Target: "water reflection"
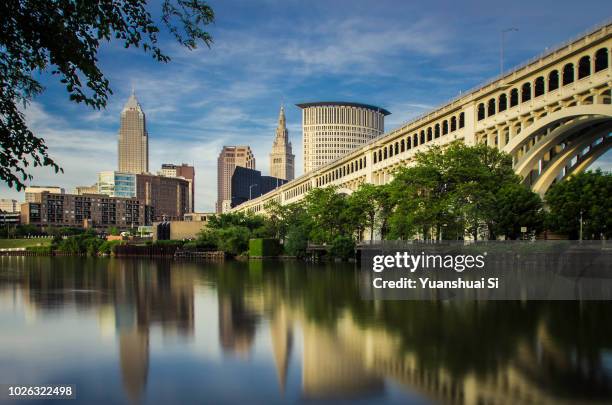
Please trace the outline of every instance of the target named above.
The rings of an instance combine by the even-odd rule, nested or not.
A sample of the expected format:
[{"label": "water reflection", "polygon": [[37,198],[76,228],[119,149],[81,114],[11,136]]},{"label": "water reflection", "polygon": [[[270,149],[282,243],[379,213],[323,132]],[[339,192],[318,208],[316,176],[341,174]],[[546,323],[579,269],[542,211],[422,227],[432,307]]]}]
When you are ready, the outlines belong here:
[{"label": "water reflection", "polygon": [[[210,401],[235,401],[228,391],[233,390],[232,374],[246,373],[254,378],[240,382],[253,402],[311,400],[362,399],[391,402],[446,403],[470,404],[611,402],[612,394],[612,304],[600,302],[402,302],[361,300],[358,289],[358,273],[350,267],[304,265],[292,262],[203,264],[162,261],[68,258],[0,258],[0,314],[22,313],[34,323],[47,319],[75,317],[74,310],[86,319],[96,315],[100,334],[113,333],[123,394],[118,401],[167,403],[188,374],[212,373],[225,376],[221,384],[190,385],[182,402],[206,396]],[[201,345],[213,353],[215,344],[222,357],[214,361],[198,360],[191,364]],[[9,358],[12,347],[18,348],[19,325],[14,338],[3,339],[0,358]],[[171,351],[168,344],[155,344],[158,329],[162,336],[179,336],[179,349]],[[154,358],[172,362],[174,374],[155,377],[166,367]],[[84,379],[80,401],[87,402],[88,386],[97,382]],[[26,367],[18,361],[10,368]],[[265,379],[269,369],[275,380]],[[9,367],[0,361],[0,372]],[[217,341],[200,339],[212,335]],[[70,355],[70,347],[64,347],[66,357]],[[92,339],[84,331],[82,339]],[[36,344],[51,344],[43,339]]]}]

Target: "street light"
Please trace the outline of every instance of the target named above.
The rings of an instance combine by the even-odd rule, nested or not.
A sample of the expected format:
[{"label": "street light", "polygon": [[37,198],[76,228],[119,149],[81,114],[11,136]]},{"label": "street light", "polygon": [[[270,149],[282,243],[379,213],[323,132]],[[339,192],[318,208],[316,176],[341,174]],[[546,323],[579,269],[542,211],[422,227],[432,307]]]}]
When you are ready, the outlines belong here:
[{"label": "street light", "polygon": [[500,52],[500,75],[503,75],[504,71],[504,46],[505,34],[508,32],[518,32],[518,28],[512,27],[501,30]]},{"label": "street light", "polygon": [[254,185],[250,185],[249,188],[249,200],[253,199],[252,198],[252,194],[251,194],[253,186],[254,187],[259,185],[256,184],[252,184]]}]

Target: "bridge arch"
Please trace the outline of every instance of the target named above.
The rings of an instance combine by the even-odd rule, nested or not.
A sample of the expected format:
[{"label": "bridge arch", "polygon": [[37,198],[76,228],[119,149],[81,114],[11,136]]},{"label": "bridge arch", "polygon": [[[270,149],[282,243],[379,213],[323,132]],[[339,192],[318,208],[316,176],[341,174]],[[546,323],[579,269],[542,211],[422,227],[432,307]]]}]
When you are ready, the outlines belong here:
[{"label": "bridge arch", "polygon": [[[513,156],[514,170],[536,191],[543,195],[560,174],[567,175],[568,167],[572,173],[585,170],[588,166],[583,163],[588,160],[592,163],[599,153],[604,154],[610,147],[609,135],[612,131],[612,104],[594,104],[578,105],[555,111],[536,120],[524,130],[514,136],[502,149]],[[599,152],[591,154],[587,157],[580,154],[582,150],[592,145],[598,139],[602,140],[601,144],[592,149]],[[591,96],[605,102],[609,102],[607,91]],[[568,165],[572,159],[580,155],[580,165]]]}]

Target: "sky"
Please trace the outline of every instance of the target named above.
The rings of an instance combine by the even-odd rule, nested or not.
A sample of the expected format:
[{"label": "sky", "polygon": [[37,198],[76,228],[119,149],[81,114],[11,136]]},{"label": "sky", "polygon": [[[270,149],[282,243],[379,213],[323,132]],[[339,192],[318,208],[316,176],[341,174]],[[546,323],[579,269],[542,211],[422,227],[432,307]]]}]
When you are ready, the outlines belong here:
[{"label": "sky", "polygon": [[[64,168],[64,174],[56,174],[49,168],[32,170],[35,185],[60,185],[70,193],[75,186],[94,184],[99,171],[117,169],[117,141],[120,112],[133,87],[146,115],[149,136],[150,172],[158,171],[162,163],[189,163],[196,167],[196,211],[213,211],[216,197],[216,159],[223,145],[250,145],[256,158],[256,168],[268,175],[268,160],[281,104],[285,105],[289,134],[296,160],[296,177],[302,174],[301,110],[294,104],[315,101],[351,101],[377,105],[392,111],[384,123],[388,131],[497,75],[500,61],[500,30],[515,26],[519,31],[506,34],[504,57],[506,70],[583,33],[612,15],[612,6],[609,1],[584,0],[580,2],[523,0],[499,3],[494,1],[282,0],[210,0],[217,20],[207,28],[215,40],[211,48],[202,46],[192,52],[180,47],[167,32],[162,31],[160,46],[173,60],[166,64],[156,62],[140,49],[125,49],[118,42],[104,43],[99,54],[100,65],[113,90],[106,109],[98,110],[72,103],[56,77],[44,71],[39,78],[47,90],[32,102],[25,111],[28,123],[37,135],[45,139],[51,156]],[[0,197],[23,201],[24,195],[0,183]],[[595,164],[605,169],[612,169],[612,153],[607,153]],[[151,2],[149,9],[159,15],[160,2]]]}]

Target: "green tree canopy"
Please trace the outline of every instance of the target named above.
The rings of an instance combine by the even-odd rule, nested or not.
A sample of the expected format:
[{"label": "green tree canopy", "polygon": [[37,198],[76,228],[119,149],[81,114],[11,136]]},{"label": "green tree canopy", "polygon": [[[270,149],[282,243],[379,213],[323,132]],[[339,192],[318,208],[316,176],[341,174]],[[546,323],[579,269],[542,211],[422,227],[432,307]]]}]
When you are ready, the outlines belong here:
[{"label": "green tree canopy", "polygon": [[22,1],[8,0],[0,2],[0,178],[11,187],[23,188],[25,180],[33,178],[27,169],[30,165],[52,167],[56,172],[61,170],[58,164],[50,157],[44,140],[32,132],[26,124],[22,108],[45,89],[35,77],[38,73],[50,71],[66,87],[70,100],[88,105],[97,109],[105,107],[111,91],[110,84],[98,66],[98,51],[100,44],[114,39],[122,42],[125,48],[137,47],[152,55],[156,61],[167,62],[171,59],[158,47],[159,23],[164,26],[181,45],[193,50],[201,42],[210,47],[213,38],[203,28],[214,20],[213,10],[202,0],[163,0],[161,6],[161,21],[155,22],[144,0],[94,0],[80,1],[58,0],[30,0]]},{"label": "green tree canopy", "polygon": [[549,211],[547,218],[547,225],[552,230],[566,235],[571,239],[578,239],[580,231],[580,220],[582,216],[583,239],[599,239],[603,236],[607,238],[612,237],[612,174],[599,171],[586,172],[571,176],[567,179],[553,184],[546,194],[545,198]]}]

